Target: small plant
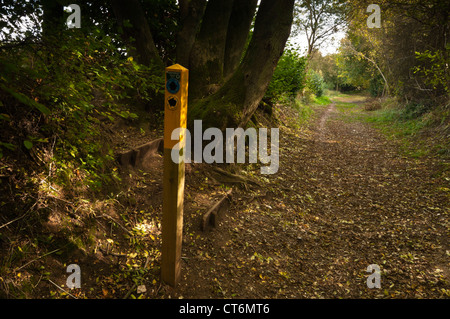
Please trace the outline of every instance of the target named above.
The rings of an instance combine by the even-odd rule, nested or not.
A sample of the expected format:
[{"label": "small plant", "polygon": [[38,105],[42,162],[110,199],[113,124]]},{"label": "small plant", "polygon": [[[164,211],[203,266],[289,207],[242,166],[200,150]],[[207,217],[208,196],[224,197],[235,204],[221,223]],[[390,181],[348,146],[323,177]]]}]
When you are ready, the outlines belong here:
[{"label": "small plant", "polygon": [[325,88],[325,83],[321,74],[313,70],[310,70],[307,75],[306,80],[306,84],[307,86],[318,98],[322,96]]}]

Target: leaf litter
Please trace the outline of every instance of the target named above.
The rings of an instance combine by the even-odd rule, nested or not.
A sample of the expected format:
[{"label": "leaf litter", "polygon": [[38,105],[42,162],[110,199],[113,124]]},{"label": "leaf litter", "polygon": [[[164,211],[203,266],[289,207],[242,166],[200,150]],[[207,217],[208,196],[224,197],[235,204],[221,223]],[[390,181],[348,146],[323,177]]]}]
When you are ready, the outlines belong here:
[{"label": "leaf litter", "polygon": [[[95,221],[92,229],[85,232],[96,239],[80,253],[68,257],[43,254],[15,275],[15,284],[28,278],[38,278],[31,283],[35,289],[30,293],[20,288],[25,295],[37,298],[183,298],[446,298],[450,297],[449,276],[449,177],[437,158],[412,159],[399,154],[397,145],[360,120],[364,106],[359,104],[349,112],[343,113],[336,104],[317,106],[309,123],[297,125],[295,111],[287,106],[277,106],[277,123],[268,121],[258,114],[263,126],[280,126],[280,166],[277,174],[260,176],[258,164],[227,166],[231,173],[254,179],[257,183],[220,183],[207,164],[191,164],[186,166],[186,180],[182,260],[182,280],[175,289],[160,283],[162,187],[162,158],[156,159],[152,171],[123,170],[120,192],[97,208],[86,202],[78,210]],[[219,216],[218,226],[207,231],[200,231],[202,214],[231,187],[235,188],[229,209]],[[62,265],[78,262],[82,270],[83,287],[69,292],[54,287],[64,287],[67,276]],[[381,270],[381,289],[368,289],[366,266],[377,263]],[[137,130],[135,145],[141,144],[149,138]],[[126,141],[133,139],[133,132],[128,132]],[[55,284],[47,283],[46,278]]]}]

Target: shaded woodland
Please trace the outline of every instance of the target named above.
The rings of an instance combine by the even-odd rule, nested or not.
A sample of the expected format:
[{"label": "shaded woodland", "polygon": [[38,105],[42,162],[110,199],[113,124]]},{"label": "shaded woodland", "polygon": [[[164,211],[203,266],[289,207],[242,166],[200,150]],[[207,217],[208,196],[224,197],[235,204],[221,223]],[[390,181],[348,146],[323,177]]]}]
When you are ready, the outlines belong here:
[{"label": "shaded woodland", "polygon": [[[0,298],[159,298],[184,297],[317,298],[327,297],[374,298],[448,298],[448,220],[450,137],[450,64],[449,21],[450,3],[438,0],[379,1],[381,27],[368,27],[370,1],[292,0],[85,0],[75,2],[80,6],[81,28],[67,27],[69,0],[3,0],[0,9]],[[165,67],[178,63],[189,69],[188,127],[201,118],[204,129],[282,127],[280,172],[272,176],[260,176],[258,164],[234,165],[191,164],[187,166],[185,244],[191,250],[183,256],[187,275],[209,288],[185,286],[176,291],[159,282],[162,163],[159,144],[152,144],[163,136]],[[405,251],[392,258],[393,277],[401,283],[387,292],[359,291],[348,274],[366,270],[361,258],[333,244],[327,234],[332,217],[319,215],[333,204],[348,215],[338,215],[345,229],[330,232],[350,231],[341,237],[344,246],[351,234],[366,230],[374,239],[395,237],[395,242],[416,238],[403,203],[421,197],[411,207],[427,222],[418,226],[423,235],[413,248],[427,250],[417,260],[424,284],[415,286],[402,282],[401,260],[416,261]],[[387,176],[394,147],[382,152],[383,142],[366,125],[371,125],[413,158],[430,159],[433,164],[417,164],[405,175],[412,162],[393,159],[393,170],[401,182],[427,186],[423,198],[407,187],[394,196],[399,202],[388,201],[389,190],[370,193],[380,185],[400,185],[392,180],[371,184],[379,175]],[[353,259],[357,265],[346,273],[347,286],[328,286],[328,282],[305,279],[314,272],[309,259],[301,267],[290,260],[301,260],[293,243],[300,243],[314,255],[321,278],[329,278],[324,268]],[[228,236],[204,232],[198,227],[203,213],[225,198],[229,200]],[[377,217],[368,217],[367,229],[346,229],[346,216],[366,225],[356,212],[367,198],[366,206],[383,213],[406,232],[397,238],[396,228],[375,229]],[[64,288],[67,264],[81,264],[86,288],[71,290]],[[212,259],[219,270],[233,278],[242,268],[249,280],[244,294],[237,290],[239,279],[227,281],[212,271]],[[338,31],[346,33],[335,53],[323,54],[321,49]],[[251,211],[255,216],[248,234],[239,213]],[[332,253],[314,249],[314,241],[344,255],[331,261]],[[232,268],[222,253],[211,254],[213,247],[237,256]],[[375,251],[371,257],[388,256],[394,249],[386,243],[386,250]],[[363,174],[364,191],[349,190]],[[372,148],[378,162],[362,154]],[[303,50],[295,41],[296,36],[307,40]],[[328,190],[324,172],[337,191]],[[256,249],[262,242],[270,247],[263,253]],[[442,272],[429,269],[436,259]],[[349,180],[334,179],[345,170]],[[431,179],[422,182],[419,171]],[[297,169],[307,162],[310,170]],[[338,150],[333,141],[346,147]],[[290,249],[272,244],[278,241]],[[322,160],[330,155],[329,166]],[[300,279],[308,283],[298,288]]]}]

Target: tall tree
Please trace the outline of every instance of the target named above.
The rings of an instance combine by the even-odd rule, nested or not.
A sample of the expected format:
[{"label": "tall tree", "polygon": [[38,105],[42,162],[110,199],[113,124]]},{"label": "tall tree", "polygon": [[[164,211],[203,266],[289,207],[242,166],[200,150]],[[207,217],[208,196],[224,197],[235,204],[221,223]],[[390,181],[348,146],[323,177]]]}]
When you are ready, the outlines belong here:
[{"label": "tall tree", "polygon": [[223,77],[223,68],[228,27],[234,1],[226,0],[209,0],[206,6],[205,12],[202,21],[200,30],[195,40],[190,53],[189,65],[190,73],[190,95],[194,98],[201,98],[214,92],[214,86],[220,83]]},{"label": "tall tree", "polygon": [[235,71],[241,60],[244,48],[248,38],[252,21],[254,17],[257,4],[257,0],[243,0],[239,1],[234,1],[229,23],[228,26],[225,51],[224,70],[224,78],[227,78]]},{"label": "tall tree", "polygon": [[278,61],[282,54],[292,26],[294,0],[262,0],[257,13],[253,36],[243,59],[231,77],[220,88],[217,92],[200,101],[191,104],[189,108],[189,119],[202,119],[206,125],[222,128],[229,126],[242,126],[246,125],[264,95]]},{"label": "tall tree", "polygon": [[[257,0],[180,0],[180,28],[177,34],[177,62],[190,69],[189,78],[190,119],[203,119],[206,125],[221,127],[225,125],[244,125],[256,109],[265,92],[277,63],[282,53],[291,28],[293,17],[294,0],[262,0],[256,15],[256,20],[252,37],[244,56],[244,51],[257,5]],[[129,20],[133,28],[129,28],[127,36],[137,39],[136,44],[137,51],[143,56],[147,53],[149,57],[158,60],[152,39],[143,17],[142,9],[139,5],[139,0],[132,0],[135,5],[130,5],[129,1],[113,0],[113,8],[119,22]]]},{"label": "tall tree", "polygon": [[63,7],[66,1],[62,1],[42,0],[43,15],[42,20],[42,37],[47,38],[52,35],[59,31],[63,31],[65,22],[64,20]]},{"label": "tall tree", "polygon": [[303,0],[296,4],[295,11],[295,20],[294,24],[296,28],[296,33],[305,33],[308,46],[306,55],[311,56],[318,47],[333,34],[337,32],[344,22],[344,14],[345,6],[342,1],[330,0]]},{"label": "tall tree", "polygon": [[205,97],[215,92],[223,83],[226,79],[230,77],[240,63],[257,5],[257,0],[209,0],[205,6],[205,1],[194,0],[190,1],[181,1],[180,6],[182,26],[177,39],[179,47],[177,51],[177,61],[190,68],[190,98],[195,99]]},{"label": "tall tree", "polygon": [[156,48],[150,28],[139,0],[112,0],[111,5],[119,25],[123,31],[123,37],[126,43],[132,48],[130,54],[135,57],[139,63],[147,65],[155,65],[162,71],[163,67],[163,63]]},{"label": "tall tree", "polygon": [[179,0],[180,12],[180,24],[181,26],[177,34],[176,45],[176,59],[178,63],[184,66],[188,66],[191,49],[195,41],[198,30],[200,27],[207,0]]},{"label": "tall tree", "polygon": [[[349,1],[351,8],[349,15],[349,34],[362,45],[354,46],[358,52],[363,53],[366,59],[376,66],[380,73],[389,85],[390,92],[403,98],[407,101],[415,100],[432,99],[446,94],[445,82],[449,82],[450,70],[448,66],[449,56],[448,35],[450,31],[450,24],[449,19],[450,5],[448,1],[430,0],[423,1],[415,0],[408,0],[392,1],[382,0],[378,2],[381,9],[381,28],[368,28],[367,23],[368,15],[366,11],[371,1],[365,0],[363,1]],[[440,77],[436,83],[430,83],[429,79],[436,76]],[[423,69],[431,72],[416,72]]]}]

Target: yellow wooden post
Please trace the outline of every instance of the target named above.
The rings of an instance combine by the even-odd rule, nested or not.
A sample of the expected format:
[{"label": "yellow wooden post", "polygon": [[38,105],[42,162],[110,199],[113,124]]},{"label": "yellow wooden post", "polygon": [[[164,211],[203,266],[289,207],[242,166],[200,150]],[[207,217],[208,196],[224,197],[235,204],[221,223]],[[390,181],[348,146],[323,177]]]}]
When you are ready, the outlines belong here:
[{"label": "yellow wooden post", "polygon": [[163,205],[162,228],[162,252],[161,275],[162,281],[172,286],[176,286],[180,279],[181,271],[181,253],[183,221],[183,210],[185,169],[184,161],[174,162],[171,156],[172,150],[175,146],[180,147],[180,153],[184,154],[184,141],[182,132],[177,136],[179,140],[172,140],[171,135],[175,128],[186,128],[188,90],[188,70],[180,65],[176,64],[166,68],[165,105],[164,128],[164,161],[163,184]]}]

